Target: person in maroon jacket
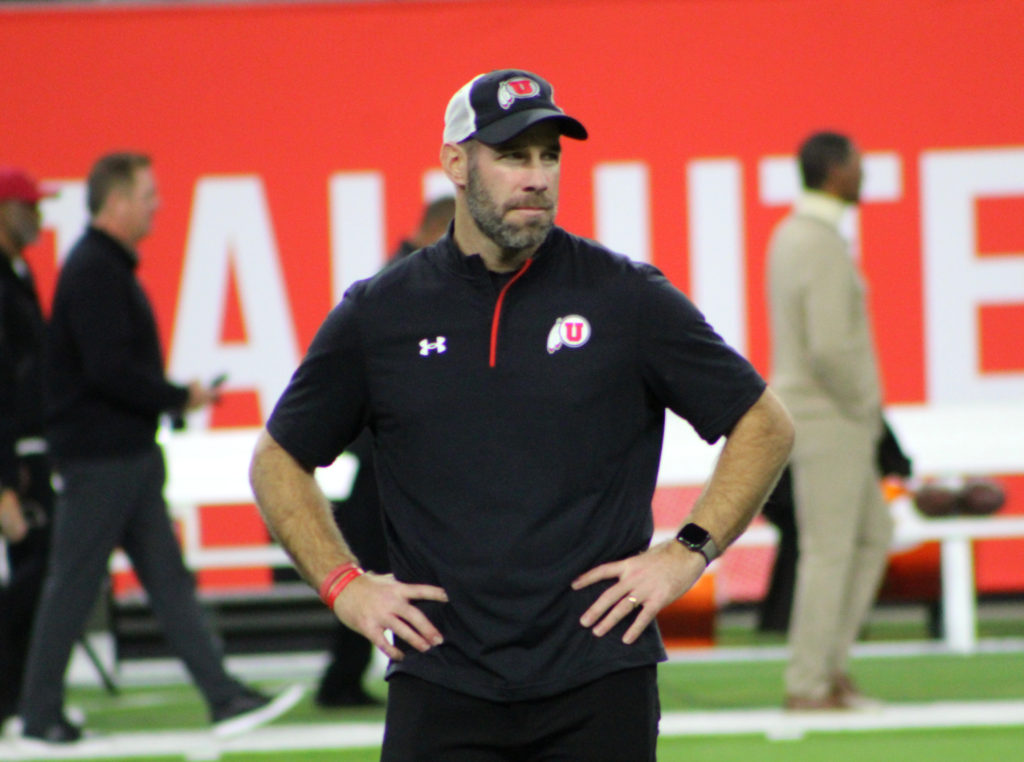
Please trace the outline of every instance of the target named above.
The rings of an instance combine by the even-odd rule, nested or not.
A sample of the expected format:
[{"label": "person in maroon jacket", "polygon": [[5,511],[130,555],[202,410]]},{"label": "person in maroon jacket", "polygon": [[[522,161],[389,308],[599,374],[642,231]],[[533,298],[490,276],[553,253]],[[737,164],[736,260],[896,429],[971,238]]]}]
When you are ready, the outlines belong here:
[{"label": "person in maroon jacket", "polygon": [[[455,221],[444,239],[354,285],[327,318],[268,421],[254,452],[250,478],[268,525],[341,621],[364,634],[391,658],[383,760],[654,760],[659,714],[655,664],[666,657],[654,616],[692,586],[710,561],[744,529],[768,494],[791,449],[789,416],[752,367],[717,336],[690,301],[654,267],[633,262],[555,226],[563,137],[585,139],[585,127],[554,104],[550,83],[530,71],[501,70],[478,76],[455,93],[447,108],[440,163],[456,188]],[[312,472],[332,461],[366,425],[372,430],[392,575],[365,574],[334,524]],[[651,502],[656,483],[666,408],[682,416],[709,442],[727,437],[713,477],[677,538],[649,547],[653,526]]]}]

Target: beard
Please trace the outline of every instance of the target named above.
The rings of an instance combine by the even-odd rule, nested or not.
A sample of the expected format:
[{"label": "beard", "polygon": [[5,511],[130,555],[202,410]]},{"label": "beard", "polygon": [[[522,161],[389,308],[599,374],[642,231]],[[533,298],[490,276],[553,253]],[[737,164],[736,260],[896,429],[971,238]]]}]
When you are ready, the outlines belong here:
[{"label": "beard", "polygon": [[[479,180],[476,172],[471,170],[467,182],[466,197],[468,210],[479,229],[503,251],[511,255],[538,246],[542,243],[553,226],[553,222],[555,206],[545,194],[533,194],[508,202],[500,208]],[[535,206],[550,209],[553,214],[544,218],[531,220],[518,225],[505,221],[504,215],[508,210],[518,206]]]}]

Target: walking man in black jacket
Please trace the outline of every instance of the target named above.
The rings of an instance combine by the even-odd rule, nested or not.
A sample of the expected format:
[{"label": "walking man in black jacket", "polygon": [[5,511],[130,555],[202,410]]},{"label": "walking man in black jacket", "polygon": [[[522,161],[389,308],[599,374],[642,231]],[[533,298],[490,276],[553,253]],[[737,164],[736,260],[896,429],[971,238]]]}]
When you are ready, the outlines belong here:
[{"label": "walking man in black jacket", "polygon": [[46,346],[46,424],[52,456],[63,485],[58,498],[51,559],[33,634],[21,705],[25,736],[53,743],[74,742],[82,732],[63,714],[63,678],[74,640],[79,637],[95,601],[111,552],[120,545],[130,558],[172,649],[181,657],[206,700],[217,733],[242,732],[277,717],[293,705],[300,695],[291,690],[273,700],[241,684],[224,670],[222,653],[197,601],[194,580],[183,563],[163,496],[165,469],[162,451],[155,441],[159,415],[198,409],[216,400],[215,390],[195,380],[185,387],[166,380],[154,313],[137,277],[137,245],[149,232],[159,201],[149,157],[121,152],[98,159],[88,178],[89,228],[71,251],[59,276]]}]

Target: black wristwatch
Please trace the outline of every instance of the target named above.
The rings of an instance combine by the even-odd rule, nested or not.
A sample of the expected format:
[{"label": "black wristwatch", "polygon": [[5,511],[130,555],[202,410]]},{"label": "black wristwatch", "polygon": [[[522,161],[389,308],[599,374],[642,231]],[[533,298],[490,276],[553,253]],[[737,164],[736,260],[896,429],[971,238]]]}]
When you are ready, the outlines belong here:
[{"label": "black wristwatch", "polygon": [[720,551],[708,531],[694,523],[686,523],[676,536],[676,540],[692,551],[699,553],[705,558],[707,565],[720,555]]}]

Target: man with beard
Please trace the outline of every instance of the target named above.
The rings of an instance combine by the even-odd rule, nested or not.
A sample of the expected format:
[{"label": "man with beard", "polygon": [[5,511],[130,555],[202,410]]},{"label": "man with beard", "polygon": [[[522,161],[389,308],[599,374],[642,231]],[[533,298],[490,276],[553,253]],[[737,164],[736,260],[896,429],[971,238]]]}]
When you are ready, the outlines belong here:
[{"label": "man with beard", "polygon": [[[453,95],[446,113],[441,164],[456,189],[455,219],[446,237],[351,288],[323,325],[260,436],[251,468],[251,481],[266,522],[334,613],[391,657],[383,760],[654,760],[659,713],[655,665],[666,657],[654,620],[657,612],[689,589],[712,559],[742,531],[768,494],[791,449],[789,416],[752,367],[717,337],[691,302],[657,271],[555,227],[563,137],[586,139],[585,127],[554,104],[550,83],[526,70],[501,70],[478,76]],[[332,461],[366,425],[372,430],[392,575],[366,574],[338,531],[312,473]],[[708,442],[727,437],[716,469],[678,537],[651,547],[652,508],[666,408],[684,416]]]}]

